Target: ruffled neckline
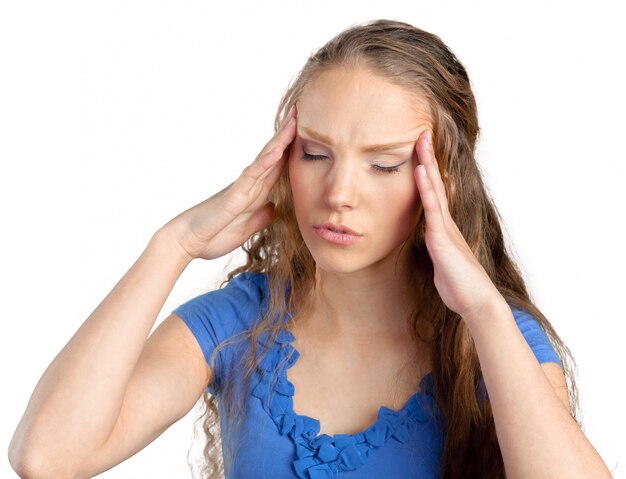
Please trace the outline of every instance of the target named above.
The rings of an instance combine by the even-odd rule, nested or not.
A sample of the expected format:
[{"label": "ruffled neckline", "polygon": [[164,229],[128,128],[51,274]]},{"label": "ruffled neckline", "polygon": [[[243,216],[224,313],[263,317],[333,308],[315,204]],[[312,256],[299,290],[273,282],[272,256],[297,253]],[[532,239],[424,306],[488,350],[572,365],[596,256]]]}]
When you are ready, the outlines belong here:
[{"label": "ruffled neckline", "polygon": [[427,373],[420,381],[418,391],[412,395],[398,411],[383,406],[379,408],[377,421],[359,433],[353,434],[320,434],[320,421],[309,416],[297,414],[293,408],[294,385],[287,378],[287,370],[295,364],[301,355],[291,343],[296,340],[290,330],[282,328],[273,344],[269,342],[269,332],[264,332],[259,338],[258,343],[269,350],[259,365],[256,376],[258,381],[251,394],[260,399],[263,407],[276,425],[281,435],[288,435],[295,445],[297,458],[293,462],[294,469],[300,479],[327,479],[340,472],[358,469],[366,463],[371,450],[382,446],[391,439],[404,443],[410,439],[410,428],[417,422],[425,422],[440,415],[434,398],[432,373]]}]

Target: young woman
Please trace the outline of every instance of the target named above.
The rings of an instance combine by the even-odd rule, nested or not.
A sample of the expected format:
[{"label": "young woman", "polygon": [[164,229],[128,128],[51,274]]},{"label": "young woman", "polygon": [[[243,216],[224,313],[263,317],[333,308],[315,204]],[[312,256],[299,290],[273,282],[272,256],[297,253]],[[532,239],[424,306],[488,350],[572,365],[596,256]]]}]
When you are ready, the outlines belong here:
[{"label": "young woman", "polygon": [[[571,354],[539,309],[531,301],[518,269],[507,253],[497,212],[486,191],[473,155],[479,129],[475,101],[465,69],[438,37],[401,22],[381,20],[347,29],[312,55],[279,104],[275,134],[237,180],[212,197],[175,217],[155,233],[144,252],[56,357],[39,382],[11,443],[11,463],[23,477],[92,477],[135,454],[190,411],[200,397],[206,402],[207,466],[203,476],[218,476],[223,465],[228,478],[433,477],[568,477],[611,477],[609,470],[580,428]],[[216,259],[243,244],[248,263],[229,273],[226,287],[199,296],[180,306],[148,337],[157,316],[179,276],[193,259]]]}]

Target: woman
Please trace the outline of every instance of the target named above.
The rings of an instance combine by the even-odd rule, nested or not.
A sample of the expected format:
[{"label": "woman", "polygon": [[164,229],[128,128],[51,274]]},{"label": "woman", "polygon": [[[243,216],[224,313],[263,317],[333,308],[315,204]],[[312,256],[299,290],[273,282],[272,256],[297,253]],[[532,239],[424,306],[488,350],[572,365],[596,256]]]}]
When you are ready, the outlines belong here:
[{"label": "woman", "polygon": [[[347,29],[313,55],[281,100],[275,135],[234,183],[210,198],[177,216],[156,232],[143,254],[80,328],[42,376],[9,448],[12,465],[24,477],[90,477],[118,464],[150,443],[203,397],[207,407],[207,476],[219,474],[219,438],[214,427],[219,417],[226,477],[506,477],[582,477],[611,477],[606,465],[580,429],[571,354],[544,316],[530,300],[519,271],[506,252],[497,212],[486,192],[473,156],[478,130],[475,102],[465,69],[438,37],[401,22],[381,20]],[[218,258],[245,243],[248,261],[228,275],[228,285],[182,304],[146,339],[176,280],[194,258]]]}]

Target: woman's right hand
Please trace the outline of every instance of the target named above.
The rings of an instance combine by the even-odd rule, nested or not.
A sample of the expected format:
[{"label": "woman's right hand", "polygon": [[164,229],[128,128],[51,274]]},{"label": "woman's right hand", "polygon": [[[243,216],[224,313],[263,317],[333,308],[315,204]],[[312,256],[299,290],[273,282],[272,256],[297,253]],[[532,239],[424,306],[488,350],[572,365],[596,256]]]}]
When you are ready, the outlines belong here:
[{"label": "woman's right hand", "polygon": [[223,256],[243,244],[254,233],[270,225],[274,218],[274,204],[267,201],[270,190],[281,174],[288,159],[291,143],[295,137],[297,112],[294,105],[272,138],[259,153],[254,162],[247,166],[233,183],[209,198],[178,215],[160,229],[170,233],[190,260],[196,258],[213,259]]}]

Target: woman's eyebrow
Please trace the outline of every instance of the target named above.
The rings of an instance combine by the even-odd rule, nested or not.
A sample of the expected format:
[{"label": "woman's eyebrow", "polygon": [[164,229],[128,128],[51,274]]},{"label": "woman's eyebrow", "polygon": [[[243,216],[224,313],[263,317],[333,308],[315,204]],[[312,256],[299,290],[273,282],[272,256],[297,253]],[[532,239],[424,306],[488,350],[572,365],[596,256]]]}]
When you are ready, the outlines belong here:
[{"label": "woman's eyebrow", "polygon": [[[410,140],[406,141],[396,142],[385,144],[370,145],[362,148],[362,152],[369,153],[373,153],[395,149],[403,147],[410,144],[414,144],[417,140]],[[299,130],[300,129],[313,139],[321,142],[329,146],[333,146],[332,140],[326,136],[311,129],[303,126],[299,126]]]}]

